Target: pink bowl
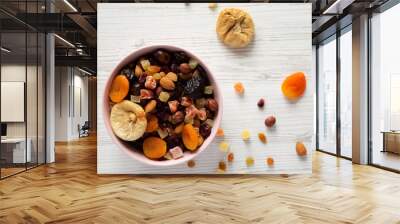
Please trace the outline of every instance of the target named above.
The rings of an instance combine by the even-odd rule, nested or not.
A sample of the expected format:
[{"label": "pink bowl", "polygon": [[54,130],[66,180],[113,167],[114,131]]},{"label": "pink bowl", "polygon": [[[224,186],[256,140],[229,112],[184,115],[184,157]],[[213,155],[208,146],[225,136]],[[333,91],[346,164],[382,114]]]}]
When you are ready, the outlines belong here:
[{"label": "pink bowl", "polygon": [[[107,80],[106,83],[103,96],[103,110],[104,120],[107,131],[119,148],[132,158],[145,164],[156,166],[170,166],[180,164],[192,159],[205,150],[215,137],[218,128],[222,118],[222,97],[221,92],[215,78],[214,77],[207,66],[197,57],[189,51],[174,46],[162,45],[153,45],[138,49],[126,57],[116,66]],[[219,105],[219,110],[214,120],[214,124],[210,136],[206,138],[198,150],[193,153],[185,151],[183,158],[173,160],[166,160],[160,161],[152,160],[144,156],[143,153],[135,149],[124,141],[118,138],[112,131],[110,120],[110,108],[108,95],[112,81],[116,75],[118,75],[121,69],[126,65],[136,60],[140,57],[158,49],[165,49],[171,51],[182,51],[192,58],[196,59],[206,72],[209,80],[214,89],[214,96]]]}]

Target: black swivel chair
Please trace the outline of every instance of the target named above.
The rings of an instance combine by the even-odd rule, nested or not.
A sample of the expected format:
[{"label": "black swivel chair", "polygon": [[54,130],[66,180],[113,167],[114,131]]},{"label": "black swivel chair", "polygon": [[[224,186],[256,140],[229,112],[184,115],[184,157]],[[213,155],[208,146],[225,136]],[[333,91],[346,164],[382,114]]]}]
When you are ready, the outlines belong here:
[{"label": "black swivel chair", "polygon": [[80,125],[78,125],[79,137],[79,138],[84,137],[90,136],[89,135],[89,130],[90,128],[89,121],[85,121],[85,122],[80,128]]}]

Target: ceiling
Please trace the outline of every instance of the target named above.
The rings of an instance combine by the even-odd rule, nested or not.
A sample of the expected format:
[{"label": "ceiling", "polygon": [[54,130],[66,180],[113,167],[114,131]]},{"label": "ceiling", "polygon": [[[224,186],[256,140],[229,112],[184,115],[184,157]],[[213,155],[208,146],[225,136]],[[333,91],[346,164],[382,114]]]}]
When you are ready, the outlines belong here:
[{"label": "ceiling", "polygon": [[[46,0],[0,0],[0,20],[3,32],[8,33],[4,37],[3,45],[16,49],[14,54],[25,54],[24,48],[25,40],[19,32],[23,31],[27,28],[41,32],[54,32],[62,38],[55,38],[56,50],[56,62],[60,65],[86,66],[90,69],[95,71],[96,67],[96,55],[97,3],[136,2],[162,2],[162,0],[51,0],[47,0],[47,9],[46,6]],[[293,3],[312,3],[313,42],[317,42],[334,32],[337,21],[349,16],[349,20],[351,24],[351,17],[372,8],[379,6],[389,0],[253,0],[252,2]],[[172,1],[175,2],[187,2],[185,3],[208,2],[201,0],[185,1]],[[33,51],[34,47],[31,50],[29,43],[28,54]],[[74,45],[74,47],[62,40],[63,39]],[[250,2],[241,0],[235,2]],[[52,8],[53,13],[47,13]]]}]

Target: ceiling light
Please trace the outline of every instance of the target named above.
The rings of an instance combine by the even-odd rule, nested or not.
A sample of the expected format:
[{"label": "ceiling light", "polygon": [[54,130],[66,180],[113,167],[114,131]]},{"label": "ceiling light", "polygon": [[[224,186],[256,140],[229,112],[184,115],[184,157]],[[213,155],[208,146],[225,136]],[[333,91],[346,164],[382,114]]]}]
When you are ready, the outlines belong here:
[{"label": "ceiling light", "polygon": [[324,11],[322,14],[342,14],[344,9],[346,8],[356,0],[337,0],[326,9]]},{"label": "ceiling light", "polygon": [[68,45],[73,48],[75,48],[75,45],[65,39],[60,36],[56,34],[53,35]]},{"label": "ceiling light", "polygon": [[78,12],[78,11],[68,0],[64,0],[64,3],[68,5],[74,12]]},{"label": "ceiling light", "polygon": [[84,73],[90,76],[94,75],[93,74],[85,70],[78,67],[78,71],[79,70]]},{"label": "ceiling light", "polygon": [[0,47],[1,51],[3,51],[7,53],[10,53],[12,51],[4,47],[1,47],[1,49]]}]

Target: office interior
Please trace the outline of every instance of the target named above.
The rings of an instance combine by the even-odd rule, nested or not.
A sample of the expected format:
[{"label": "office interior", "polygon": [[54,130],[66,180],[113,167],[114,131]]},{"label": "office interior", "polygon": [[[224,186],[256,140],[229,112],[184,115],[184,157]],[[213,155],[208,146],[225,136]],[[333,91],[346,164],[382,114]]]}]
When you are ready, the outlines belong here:
[{"label": "office interior", "polygon": [[[54,143],[79,139],[82,128],[87,129],[83,134],[96,133],[96,42],[93,38],[96,31],[96,1],[18,1],[6,0],[1,2],[1,96],[1,126],[2,134],[1,155],[1,178],[53,161],[51,153]],[[369,42],[362,46],[368,55],[364,72],[368,79],[365,87],[367,95],[367,135],[365,141],[369,142],[364,163],[398,171],[400,170],[400,103],[397,99],[400,89],[400,69],[395,55],[400,49],[397,41],[400,34],[394,27],[400,19],[400,6],[392,1],[354,1],[350,4],[341,6],[343,13],[336,15],[329,14],[317,16],[319,9],[323,9],[332,4],[332,1],[303,1],[313,4],[313,46],[314,74],[316,78],[315,93],[316,111],[315,118],[316,150],[351,160],[353,155],[352,138],[353,129],[351,117],[359,115],[352,112],[354,62],[353,45],[355,41],[352,21],[358,17],[367,16],[367,31],[363,31]],[[52,24],[44,23],[50,20]],[[50,158],[46,159],[47,153]]]},{"label": "office interior", "polygon": [[[120,222],[139,223],[210,223],[213,219],[220,223],[400,223],[399,204],[400,142],[400,64],[398,60],[400,33],[400,2],[396,0],[273,0],[234,1],[261,3],[309,3],[312,7],[312,64],[314,82],[306,87],[315,89],[314,137],[315,147],[311,149],[313,162],[312,174],[271,176],[259,175],[226,175],[222,178],[214,176],[152,176],[96,175],[97,156],[97,61],[97,3],[149,3],[162,1],[148,0],[0,0],[0,117],[1,133],[0,156],[0,223],[79,223],[83,222],[108,223]],[[202,1],[182,1],[176,4],[195,4]]]},{"label": "office interior", "polygon": [[[96,75],[97,69],[96,56],[97,3],[152,3],[161,1],[65,0],[1,0],[0,5],[0,38],[1,54],[0,59],[1,105],[0,184],[21,176],[27,177],[37,169],[48,169],[56,166],[61,155],[63,163],[87,145],[96,141],[97,110]],[[312,5],[312,28],[313,74],[315,83],[306,87],[315,89],[315,148],[311,149],[318,158],[334,158],[333,162],[328,162],[322,166],[314,167],[313,173],[325,168],[338,171],[328,174],[339,177],[347,176],[361,168],[360,175],[372,173],[394,175],[400,173],[400,66],[398,60],[400,33],[398,26],[400,19],[400,2],[396,0],[262,0],[236,2],[307,3]],[[88,159],[96,160],[96,150],[91,149]],[[353,164],[344,168],[340,164],[347,161]],[[185,4],[195,4],[203,1],[185,1]],[[73,146],[68,148],[68,144],[80,146],[75,150]],[[367,168],[365,172],[359,165]]]}]

